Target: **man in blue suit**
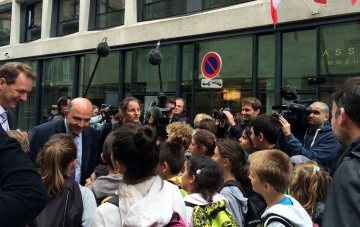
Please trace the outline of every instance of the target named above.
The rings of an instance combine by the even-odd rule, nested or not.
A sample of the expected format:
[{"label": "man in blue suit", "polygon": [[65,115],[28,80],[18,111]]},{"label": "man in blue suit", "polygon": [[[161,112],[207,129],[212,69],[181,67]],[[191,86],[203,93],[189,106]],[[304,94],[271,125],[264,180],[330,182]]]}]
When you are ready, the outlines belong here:
[{"label": "man in blue suit", "polygon": [[78,147],[77,166],[74,177],[77,182],[83,185],[85,184],[85,180],[90,177],[97,163],[98,157],[96,158],[98,142],[98,133],[93,127],[88,127],[92,114],[92,104],[88,99],[82,98],[73,99],[68,106],[68,116],[63,120],[49,122],[35,127],[32,132],[30,138],[30,150],[28,154],[33,163],[35,163],[37,154],[51,136],[57,133],[66,133],[74,135],[74,139]]}]

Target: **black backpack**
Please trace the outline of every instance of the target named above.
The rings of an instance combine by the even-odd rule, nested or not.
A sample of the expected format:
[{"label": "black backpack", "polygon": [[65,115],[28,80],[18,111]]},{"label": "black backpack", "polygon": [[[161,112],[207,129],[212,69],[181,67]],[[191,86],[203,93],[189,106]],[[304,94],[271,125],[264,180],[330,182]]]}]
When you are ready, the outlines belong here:
[{"label": "black backpack", "polygon": [[247,223],[254,220],[259,220],[264,212],[267,206],[267,205],[264,200],[263,200],[259,194],[255,193],[254,194],[249,196],[246,192],[243,186],[237,181],[233,180],[230,180],[225,182],[220,190],[225,187],[230,186],[234,186],[238,188],[247,199],[248,197],[248,211],[246,215],[245,216],[245,226],[248,226]]},{"label": "black backpack", "polygon": [[285,218],[274,214],[270,214],[270,215],[264,218],[262,218],[250,221],[245,223],[245,226],[250,227],[255,227],[260,224],[267,222],[267,227],[270,223],[274,222],[278,222],[285,226],[286,227],[294,227],[294,225],[292,225],[290,221],[289,221]]}]

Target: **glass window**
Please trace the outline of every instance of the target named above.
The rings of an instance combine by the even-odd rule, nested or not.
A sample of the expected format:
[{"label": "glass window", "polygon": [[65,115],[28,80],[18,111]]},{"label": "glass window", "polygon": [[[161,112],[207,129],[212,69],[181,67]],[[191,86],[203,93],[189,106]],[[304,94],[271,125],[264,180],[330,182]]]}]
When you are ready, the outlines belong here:
[{"label": "glass window", "polygon": [[[101,59],[98,66],[96,70],[91,84],[86,96],[92,103],[100,108],[101,104],[106,104],[118,107],[118,100],[119,92],[118,88],[119,80],[119,51],[114,51],[109,54],[105,59]],[[79,91],[78,96],[82,97],[84,92],[87,87],[95,65],[99,55],[93,54],[88,54],[84,56],[83,61],[81,61],[80,68],[81,68],[80,72]]]},{"label": "glass window", "polygon": [[2,46],[9,45],[10,41],[10,37],[11,19],[11,11],[7,11],[7,12],[0,13],[0,46]]},{"label": "glass window", "polygon": [[[27,100],[24,102],[19,102],[18,109],[17,119],[18,123],[18,127],[21,131],[25,131],[30,134],[34,126],[34,115],[36,87],[36,78],[33,82],[32,90],[31,91],[27,96]],[[37,71],[37,67],[38,65],[37,61],[25,61],[27,62],[22,62],[28,65],[36,71]],[[43,116],[49,116],[47,110],[47,108]]]},{"label": "glass window", "polygon": [[96,27],[97,28],[103,28],[119,26],[124,24],[124,16],[125,0],[97,0]]},{"label": "glass window", "polygon": [[[213,101],[213,108],[217,109],[229,107],[237,113],[241,112],[241,98],[252,96],[252,35],[247,36],[242,36],[220,39],[198,42],[196,50],[198,52],[195,61],[197,70],[194,74],[194,92],[196,93],[196,97],[194,100],[194,115],[201,113],[211,114],[214,111],[209,108]],[[222,67],[220,73],[215,79],[223,79],[223,87],[220,89],[213,89],[213,100],[211,100],[211,89],[201,87],[201,80],[204,78],[201,72],[201,64],[204,57],[209,52],[215,52],[219,54],[222,60]]]},{"label": "glass window", "polygon": [[222,7],[228,6],[231,5],[243,3],[251,1],[255,1],[253,0],[202,0],[203,8],[204,10],[207,9]]},{"label": "glass window", "polygon": [[[59,98],[63,96],[68,96],[72,98],[73,87],[75,75],[75,57],[66,57],[62,58],[57,58],[45,60],[43,64],[42,73],[42,84],[41,103],[42,115],[40,118],[41,123],[45,123],[47,118],[50,113],[52,105],[56,105]],[[67,74],[69,80],[64,80],[64,74]],[[63,66],[66,65],[66,67]]]},{"label": "glass window", "polygon": [[271,111],[274,104],[274,92],[280,92],[278,91],[274,91],[275,73],[275,35],[264,35],[258,37],[258,70],[257,68],[258,76],[258,86],[259,94],[258,98],[262,104],[262,112],[269,114]]},{"label": "glass window", "polygon": [[[158,66],[154,66],[149,63],[147,55],[154,48],[146,48],[144,49],[138,49],[134,50],[135,57],[134,62],[133,83],[133,88],[132,92],[154,92],[158,93],[160,90],[159,73]],[[163,92],[174,92],[176,87],[176,77],[177,49],[177,45],[170,45],[168,46],[161,46],[161,51],[163,58],[162,62],[160,66],[162,80]]]},{"label": "glass window", "polygon": [[352,22],[333,24],[320,27],[320,52],[319,56],[320,58],[320,75],[327,81],[320,84],[321,91],[320,100],[330,104],[330,93],[339,85],[345,82],[349,77],[360,76],[360,47],[359,24],[357,20]]},{"label": "glass window", "polygon": [[132,66],[132,51],[128,51],[126,52],[125,53],[125,68],[124,83],[126,97],[130,96],[130,91],[131,93],[130,87],[131,89],[131,84]]},{"label": "glass window", "polygon": [[42,15],[42,2],[36,4],[30,5],[27,8],[27,15],[28,15],[27,20],[26,31],[27,29],[26,36],[26,40],[29,41],[30,41],[42,38],[41,37],[41,33]]},{"label": "glass window", "polygon": [[[316,77],[316,53],[313,51],[316,50],[316,29],[310,29],[312,30],[295,31],[283,33],[282,60],[282,86],[286,86],[289,85],[297,88],[298,91],[315,91],[315,86],[308,85],[308,78],[312,78]],[[283,104],[289,101],[283,99]],[[316,98],[314,93],[314,98]]]},{"label": "glass window", "polygon": [[79,20],[78,22],[79,17],[79,8],[80,0],[60,0],[59,5],[60,3],[59,12],[58,29],[57,34],[60,35],[64,35],[71,34],[79,31]]},{"label": "glass window", "polygon": [[168,17],[184,14],[186,13],[186,0],[144,0],[143,11],[143,20],[149,20]]}]

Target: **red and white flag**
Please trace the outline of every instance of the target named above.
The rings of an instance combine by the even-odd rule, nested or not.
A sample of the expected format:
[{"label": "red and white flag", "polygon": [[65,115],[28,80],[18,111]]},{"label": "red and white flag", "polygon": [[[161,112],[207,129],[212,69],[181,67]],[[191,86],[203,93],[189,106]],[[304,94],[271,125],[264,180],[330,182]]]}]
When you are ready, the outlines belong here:
[{"label": "red and white flag", "polygon": [[313,1],[321,4],[326,4],[327,0],[315,0]]},{"label": "red and white flag", "polygon": [[355,4],[357,0],[351,0],[352,5],[354,5]]},{"label": "red and white flag", "polygon": [[273,20],[274,25],[276,25],[278,21],[277,14],[277,9],[276,11],[277,6],[281,0],[270,0],[271,15]]}]

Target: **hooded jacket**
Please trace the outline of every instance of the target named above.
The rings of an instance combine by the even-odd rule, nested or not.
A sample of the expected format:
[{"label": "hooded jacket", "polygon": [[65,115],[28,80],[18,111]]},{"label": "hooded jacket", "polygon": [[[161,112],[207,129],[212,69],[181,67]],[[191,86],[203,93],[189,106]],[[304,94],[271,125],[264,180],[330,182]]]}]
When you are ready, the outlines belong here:
[{"label": "hooded jacket", "polygon": [[[265,211],[261,217],[264,218],[271,215],[271,214],[275,214],[286,219],[290,222],[295,226],[300,227],[311,227],[313,226],[310,217],[306,211],[300,204],[299,202],[290,196],[286,195],[284,196],[289,197],[293,205],[289,205],[277,204],[273,206],[266,210]],[[284,227],[284,225],[278,222],[274,221],[270,223],[265,222],[265,223],[260,225],[260,226],[269,227]]]},{"label": "hooded jacket", "polygon": [[[203,205],[205,205],[212,204],[210,203],[204,199],[200,193],[194,193],[189,195],[184,198],[185,202],[189,202],[189,203],[202,206]],[[187,223],[186,221],[188,227],[193,227],[193,220],[192,216],[194,208],[195,207],[186,206],[186,217]],[[215,203],[220,201],[221,200],[225,200],[226,203],[228,203],[228,200],[222,195],[216,192],[212,199],[213,200],[212,203]]]},{"label": "hooded jacket", "polygon": [[349,147],[341,154],[336,164],[336,169],[330,187],[327,198],[324,215],[323,216],[322,226],[329,227],[336,227],[341,226],[343,227],[356,226],[360,218],[360,205],[359,201],[360,193],[359,191],[360,185],[360,136],[357,139],[353,141]]},{"label": "hooded jacket", "polygon": [[139,226],[143,227],[152,226],[164,226],[169,223],[172,216],[173,210],[178,212],[186,223],[186,214],[185,205],[179,189],[175,185],[163,180],[158,176],[157,176],[143,182],[133,185],[128,185],[124,183],[121,183],[118,188],[119,202],[119,207],[116,206],[110,203],[105,203],[97,208],[93,217],[92,226],[96,227],[100,227],[104,226],[109,227],[129,226],[134,227]]},{"label": "hooded jacket", "polygon": [[220,192],[228,201],[229,203],[225,206],[229,209],[239,225],[241,227],[245,225],[245,215],[247,214],[248,208],[248,200],[236,186],[228,186],[223,188]]},{"label": "hooded jacket", "polygon": [[93,192],[98,205],[100,205],[101,201],[108,196],[113,195],[114,195],[123,179],[123,175],[117,173],[115,174],[110,174],[106,176],[101,176],[96,179],[88,188]]},{"label": "hooded jacket", "polygon": [[291,152],[291,156],[298,155],[302,155],[312,160],[316,160],[320,164],[330,169],[333,161],[336,157],[340,146],[338,142],[333,133],[331,126],[325,124],[322,128],[314,130],[305,135],[304,142],[303,144],[296,138],[291,134],[285,137],[286,142]]}]

